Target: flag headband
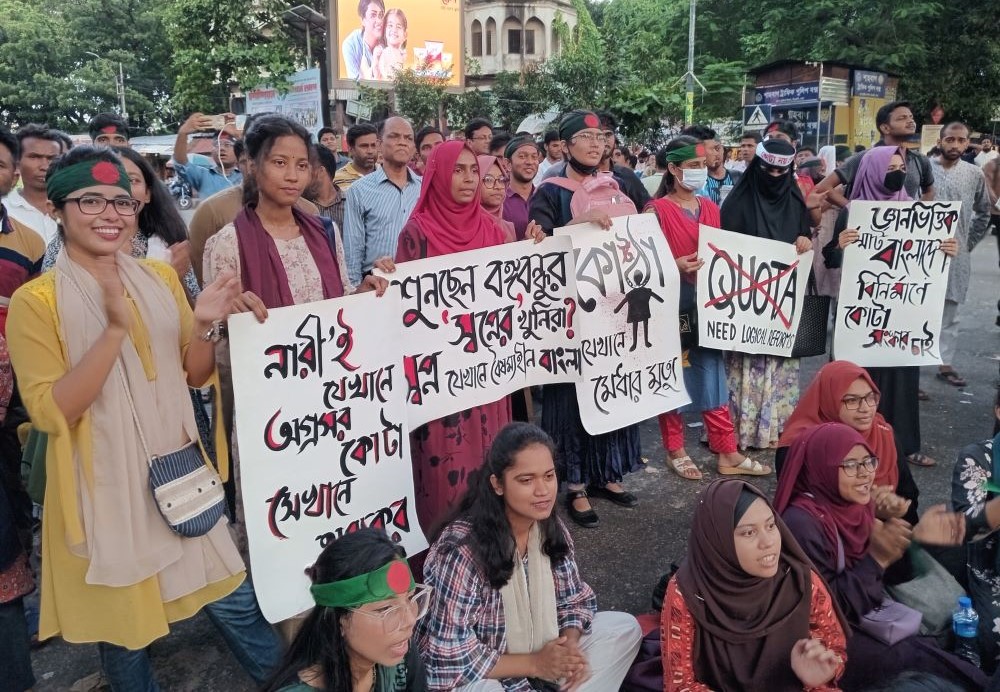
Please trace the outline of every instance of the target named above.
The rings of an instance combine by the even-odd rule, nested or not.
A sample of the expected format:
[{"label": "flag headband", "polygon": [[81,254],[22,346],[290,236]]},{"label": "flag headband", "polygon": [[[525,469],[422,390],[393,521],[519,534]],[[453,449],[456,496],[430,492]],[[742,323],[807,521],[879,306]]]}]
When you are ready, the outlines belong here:
[{"label": "flag headband", "polygon": [[314,601],[318,606],[348,608],[389,599],[408,592],[415,587],[415,582],[407,562],[401,559],[396,559],[373,571],[343,580],[321,584],[315,584],[310,588]]},{"label": "flag headband", "polygon": [[48,199],[55,203],[65,200],[71,193],[83,188],[104,185],[116,186],[131,194],[131,182],[122,164],[113,162],[103,159],[97,160],[89,159],[65,167],[48,176],[46,183]]}]

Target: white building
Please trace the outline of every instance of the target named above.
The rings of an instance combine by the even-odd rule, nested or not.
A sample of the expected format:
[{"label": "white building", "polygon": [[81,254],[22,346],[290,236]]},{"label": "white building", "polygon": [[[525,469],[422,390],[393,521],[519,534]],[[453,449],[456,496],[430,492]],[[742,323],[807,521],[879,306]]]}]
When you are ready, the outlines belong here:
[{"label": "white building", "polygon": [[576,12],[570,0],[536,0],[532,2],[504,2],[493,0],[465,0],[464,20],[466,55],[480,64],[480,76],[466,75],[466,86],[491,84],[496,74],[502,71],[518,71],[534,63],[542,62],[559,51],[559,38],[555,28],[557,15],[572,30],[577,22]]}]

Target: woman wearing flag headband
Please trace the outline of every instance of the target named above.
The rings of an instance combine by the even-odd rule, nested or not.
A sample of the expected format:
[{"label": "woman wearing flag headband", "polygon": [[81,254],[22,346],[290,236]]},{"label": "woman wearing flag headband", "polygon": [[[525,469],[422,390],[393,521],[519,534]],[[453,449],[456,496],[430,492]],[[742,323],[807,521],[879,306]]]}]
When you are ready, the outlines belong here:
[{"label": "woman wearing flag headband", "polygon": [[427,611],[431,593],[427,587],[415,583],[403,550],[381,530],[365,528],[343,536],[327,546],[307,571],[313,582],[310,590],[316,606],[303,623],[277,672],[263,688],[264,692],[308,692],[314,690],[329,692],[423,692],[426,688],[423,666],[410,641],[416,623]]}]

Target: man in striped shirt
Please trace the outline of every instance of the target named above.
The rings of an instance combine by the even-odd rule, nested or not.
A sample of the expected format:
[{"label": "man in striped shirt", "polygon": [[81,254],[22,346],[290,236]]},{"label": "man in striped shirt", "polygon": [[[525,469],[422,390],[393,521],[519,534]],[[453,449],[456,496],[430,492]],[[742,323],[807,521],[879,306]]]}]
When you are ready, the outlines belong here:
[{"label": "man in striped shirt", "polygon": [[19,149],[17,137],[0,128],[0,335],[4,335],[9,301],[14,291],[40,272],[42,258],[45,251],[45,242],[39,234],[9,217],[1,201],[12,189],[19,156]]},{"label": "man in striped shirt", "polygon": [[356,181],[347,192],[344,216],[344,239],[345,257],[350,280],[353,285],[359,285],[366,274],[370,273],[376,259],[386,256],[395,257],[399,235],[420,195],[421,178],[407,166],[415,151],[414,134],[411,124],[403,117],[391,117],[381,123],[379,130],[380,147],[383,159],[382,167]]}]

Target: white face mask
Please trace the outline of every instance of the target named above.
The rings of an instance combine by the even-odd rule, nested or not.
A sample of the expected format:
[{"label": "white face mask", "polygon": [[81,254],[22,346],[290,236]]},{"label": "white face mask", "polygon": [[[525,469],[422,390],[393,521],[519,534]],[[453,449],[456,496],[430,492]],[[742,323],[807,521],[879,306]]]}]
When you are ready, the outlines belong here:
[{"label": "white face mask", "polygon": [[707,168],[698,168],[696,169],[682,169],[683,177],[681,181],[681,185],[688,190],[695,191],[704,187],[707,182],[708,174]]}]

